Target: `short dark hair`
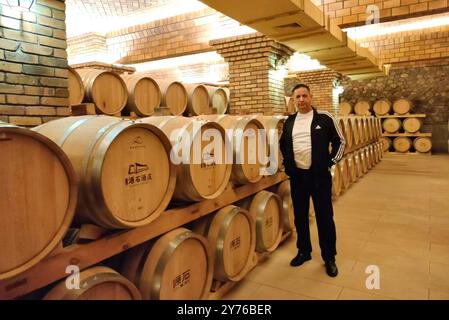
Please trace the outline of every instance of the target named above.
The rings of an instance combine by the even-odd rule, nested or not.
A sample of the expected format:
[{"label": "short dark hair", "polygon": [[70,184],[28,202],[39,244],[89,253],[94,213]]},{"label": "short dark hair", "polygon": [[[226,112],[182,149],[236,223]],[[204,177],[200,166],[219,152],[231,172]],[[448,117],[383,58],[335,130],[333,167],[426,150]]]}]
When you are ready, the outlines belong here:
[{"label": "short dark hair", "polygon": [[310,94],[311,91],[310,88],[305,84],[300,83],[300,84],[295,85],[293,89],[292,90],[292,95],[296,89],[301,88],[306,88]]}]

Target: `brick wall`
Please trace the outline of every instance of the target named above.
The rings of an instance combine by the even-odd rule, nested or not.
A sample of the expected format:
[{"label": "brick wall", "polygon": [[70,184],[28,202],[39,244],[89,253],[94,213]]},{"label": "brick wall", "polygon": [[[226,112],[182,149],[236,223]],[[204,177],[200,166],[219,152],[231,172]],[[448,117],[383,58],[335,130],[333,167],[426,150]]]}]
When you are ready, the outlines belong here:
[{"label": "brick wall", "polygon": [[108,54],[105,35],[95,33],[83,34],[85,35],[69,38],[67,41],[68,49],[67,47],[68,56],[73,58],[72,64],[77,63],[77,60],[82,62],[87,61],[96,61],[100,60],[106,62],[104,61]]},{"label": "brick wall", "polygon": [[63,1],[49,0],[36,0],[30,10],[22,10],[1,4],[0,6],[0,120],[26,126],[34,126],[58,117],[68,115],[68,83],[65,24],[65,5]]},{"label": "brick wall", "polygon": [[284,96],[283,92],[285,71],[286,71],[285,65],[288,59],[293,53],[291,49],[274,41],[270,40],[261,34],[253,34],[211,41],[211,46],[224,57],[225,61],[229,63],[229,79],[231,95],[230,113],[234,114],[247,113],[282,114],[284,111]]},{"label": "brick wall", "polygon": [[291,92],[295,85],[302,83],[307,85],[310,87],[313,98],[312,103],[316,108],[326,110],[333,113],[337,112],[338,100],[338,96],[334,92],[334,84],[340,77],[339,73],[327,68],[325,69],[315,70],[298,73],[295,77],[289,77],[285,79],[285,96],[291,96]]},{"label": "brick wall", "polygon": [[441,12],[449,12],[448,0],[315,0],[313,2],[329,15],[341,26],[348,26],[356,24],[365,24],[366,19],[371,13],[367,14],[366,11],[368,5],[377,5],[380,11],[380,22],[389,21],[406,18],[431,14]]},{"label": "brick wall", "polygon": [[362,45],[369,47],[372,52],[385,63],[393,63],[410,61],[427,60],[449,57],[449,43],[447,40],[449,37],[449,26],[441,26],[432,28],[403,32],[387,35],[376,36],[359,40]]}]

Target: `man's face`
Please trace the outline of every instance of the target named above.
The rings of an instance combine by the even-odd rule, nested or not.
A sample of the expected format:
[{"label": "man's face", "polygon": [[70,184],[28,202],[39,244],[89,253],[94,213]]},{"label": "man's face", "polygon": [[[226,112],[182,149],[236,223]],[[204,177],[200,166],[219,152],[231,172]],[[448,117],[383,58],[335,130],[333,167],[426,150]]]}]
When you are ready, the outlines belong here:
[{"label": "man's face", "polygon": [[309,91],[305,88],[304,87],[300,87],[293,92],[294,103],[296,110],[297,110],[301,113],[306,113],[312,110],[311,103],[312,105],[312,96]]}]

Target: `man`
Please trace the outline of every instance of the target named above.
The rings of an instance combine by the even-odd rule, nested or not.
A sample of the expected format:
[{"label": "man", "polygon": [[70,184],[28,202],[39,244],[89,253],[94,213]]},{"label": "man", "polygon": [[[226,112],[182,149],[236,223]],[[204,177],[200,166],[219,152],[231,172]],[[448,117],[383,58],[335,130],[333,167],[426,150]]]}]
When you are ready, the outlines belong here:
[{"label": "man", "polygon": [[[297,84],[292,91],[292,97],[295,107],[298,112],[289,116],[284,125],[283,132],[280,139],[280,147],[283,157],[285,172],[290,177],[291,193],[295,216],[295,224],[298,236],[297,241],[298,255],[291,261],[290,266],[299,266],[311,259],[312,248],[310,239],[309,222],[309,202],[311,196],[314,205],[322,259],[324,260],[327,274],[332,277],[337,276],[338,270],[335,262],[336,248],[336,232],[333,218],[332,195],[332,178],[329,169],[340,160],[344,151],[345,142],[334,117],[330,113],[312,108],[312,95],[308,86],[304,84]],[[332,147],[329,154],[329,143]]]}]

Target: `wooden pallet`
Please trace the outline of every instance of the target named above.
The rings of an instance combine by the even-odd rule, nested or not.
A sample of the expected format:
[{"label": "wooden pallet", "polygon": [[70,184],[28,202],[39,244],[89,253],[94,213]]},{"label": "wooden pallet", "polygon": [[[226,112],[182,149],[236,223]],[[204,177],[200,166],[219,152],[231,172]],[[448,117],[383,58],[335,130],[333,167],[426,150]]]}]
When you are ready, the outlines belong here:
[{"label": "wooden pallet", "polygon": [[160,217],[148,225],[128,230],[115,231],[97,240],[84,244],[74,244],[60,250],[53,256],[49,256],[30,269],[12,278],[0,282],[0,299],[13,299],[34,291],[68,276],[65,268],[70,265],[77,265],[81,270],[85,269],[142,243],[188,223],[267,188],[288,179],[284,172],[280,172],[274,175],[263,177],[258,183],[244,185],[236,188],[228,188],[217,198],[191,204],[185,207],[173,208],[162,213]]}]

